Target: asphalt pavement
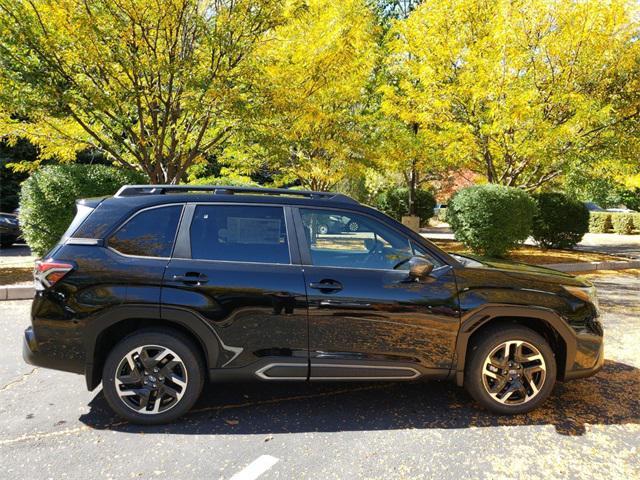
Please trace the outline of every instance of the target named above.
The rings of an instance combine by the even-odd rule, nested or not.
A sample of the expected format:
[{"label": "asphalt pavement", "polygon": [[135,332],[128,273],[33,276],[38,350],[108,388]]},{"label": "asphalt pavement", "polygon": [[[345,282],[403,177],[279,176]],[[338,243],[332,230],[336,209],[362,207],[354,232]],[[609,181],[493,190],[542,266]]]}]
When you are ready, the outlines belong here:
[{"label": "asphalt pavement", "polygon": [[96,478],[283,479],[317,478],[321,479],[522,478],[640,479],[640,277],[625,273],[597,279],[606,332],[606,366],[596,377],[557,385],[553,395],[541,409],[524,416],[498,417],[479,409],[463,390],[448,382],[373,384],[348,383],[326,384],[238,384],[210,385],[194,410],[175,424],[158,427],[141,427],[121,421],[110,412],[100,391],[86,392],[83,376],[30,367],[21,361],[21,333],[29,322],[29,301],[0,302],[0,441],[0,479],[92,479]]}]

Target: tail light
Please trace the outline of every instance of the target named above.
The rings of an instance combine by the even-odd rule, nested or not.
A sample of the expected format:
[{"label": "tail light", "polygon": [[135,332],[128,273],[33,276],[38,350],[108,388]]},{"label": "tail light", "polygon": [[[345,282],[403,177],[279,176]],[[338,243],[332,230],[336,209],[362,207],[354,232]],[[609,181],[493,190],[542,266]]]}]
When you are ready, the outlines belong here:
[{"label": "tail light", "polygon": [[43,290],[51,287],[55,284],[71,271],[74,269],[74,265],[69,263],[57,262],[52,259],[48,259],[43,261],[36,261],[34,273],[35,290]]}]

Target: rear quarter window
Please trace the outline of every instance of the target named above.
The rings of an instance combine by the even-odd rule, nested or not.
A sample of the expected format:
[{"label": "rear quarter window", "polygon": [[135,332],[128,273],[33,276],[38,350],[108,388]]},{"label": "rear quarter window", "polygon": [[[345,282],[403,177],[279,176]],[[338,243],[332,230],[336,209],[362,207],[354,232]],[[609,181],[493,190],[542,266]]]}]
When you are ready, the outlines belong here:
[{"label": "rear quarter window", "polygon": [[170,257],[172,252],[178,224],[182,210],[182,205],[163,206],[140,211],[124,223],[108,240],[108,246],[122,254],[149,257]]}]

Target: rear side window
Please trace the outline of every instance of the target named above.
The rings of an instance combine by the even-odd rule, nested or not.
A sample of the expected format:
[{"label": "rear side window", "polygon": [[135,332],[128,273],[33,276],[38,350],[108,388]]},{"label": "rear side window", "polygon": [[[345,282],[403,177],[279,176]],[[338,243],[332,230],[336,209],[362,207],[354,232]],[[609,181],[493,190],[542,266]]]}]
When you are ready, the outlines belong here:
[{"label": "rear side window", "polygon": [[129,219],[108,241],[108,245],[122,254],[149,257],[170,257],[172,251],[177,228],[183,206],[175,205],[144,210]]},{"label": "rear side window", "polygon": [[196,207],[190,229],[191,255],[193,259],[228,261],[272,263],[289,264],[290,260],[286,228],[282,207],[226,205],[201,205]]},{"label": "rear side window", "polygon": [[81,204],[77,204],[77,212],[73,220],[65,232],[62,237],[61,242],[64,242],[68,238],[72,236],[73,234],[90,214],[94,211],[94,208]]}]

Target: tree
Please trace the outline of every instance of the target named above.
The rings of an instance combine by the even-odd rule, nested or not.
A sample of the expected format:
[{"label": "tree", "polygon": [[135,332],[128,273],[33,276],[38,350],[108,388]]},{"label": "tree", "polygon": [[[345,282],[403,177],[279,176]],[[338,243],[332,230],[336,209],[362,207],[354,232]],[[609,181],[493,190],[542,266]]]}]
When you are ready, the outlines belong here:
[{"label": "tree", "polygon": [[[385,99],[386,86],[395,84],[398,80],[396,73],[383,62],[376,70],[376,76],[373,82],[375,93],[373,99],[376,107],[371,109],[371,122],[376,126],[372,129],[375,138],[373,155],[379,168],[399,172],[406,186],[408,215],[418,215],[418,196],[420,191],[427,183],[439,177],[444,167],[442,160],[429,139],[429,132],[424,130],[416,119],[400,115]],[[419,4],[421,0],[380,0],[376,3],[379,22],[385,34],[380,37],[379,41],[386,58],[389,54],[388,41],[395,33],[388,34],[395,22],[404,21]]]},{"label": "tree", "polygon": [[[463,2],[452,0],[426,0],[404,20],[394,22],[388,38],[390,80],[383,88],[383,107],[386,112],[424,132],[430,146],[444,159],[483,174],[488,182],[535,189],[559,177],[569,166],[589,161],[617,161],[621,146],[615,144],[616,135],[614,127],[618,121],[611,94],[613,83],[638,54],[636,6],[622,0],[569,2],[551,1],[471,0]],[[639,112],[633,108],[626,116],[637,118]]]},{"label": "tree", "polygon": [[246,104],[246,85],[252,71],[247,57],[279,20],[280,3],[275,0],[71,0],[0,0],[0,103],[5,107],[0,113],[0,137],[25,137],[41,148],[41,158],[73,159],[77,151],[93,146],[107,153],[115,162],[130,169],[141,168],[153,183],[178,183],[190,166],[206,160],[204,155],[224,145]]},{"label": "tree", "polygon": [[254,64],[259,74],[252,95],[252,119],[236,132],[236,148],[226,151],[226,160],[245,175],[265,164],[280,171],[275,180],[279,184],[296,183],[315,190],[330,190],[364,161],[360,115],[365,84],[370,76],[376,54],[374,36],[375,23],[372,13],[364,0],[308,0],[304,2],[291,1],[286,3],[282,23],[267,35],[265,40],[253,55]]}]

